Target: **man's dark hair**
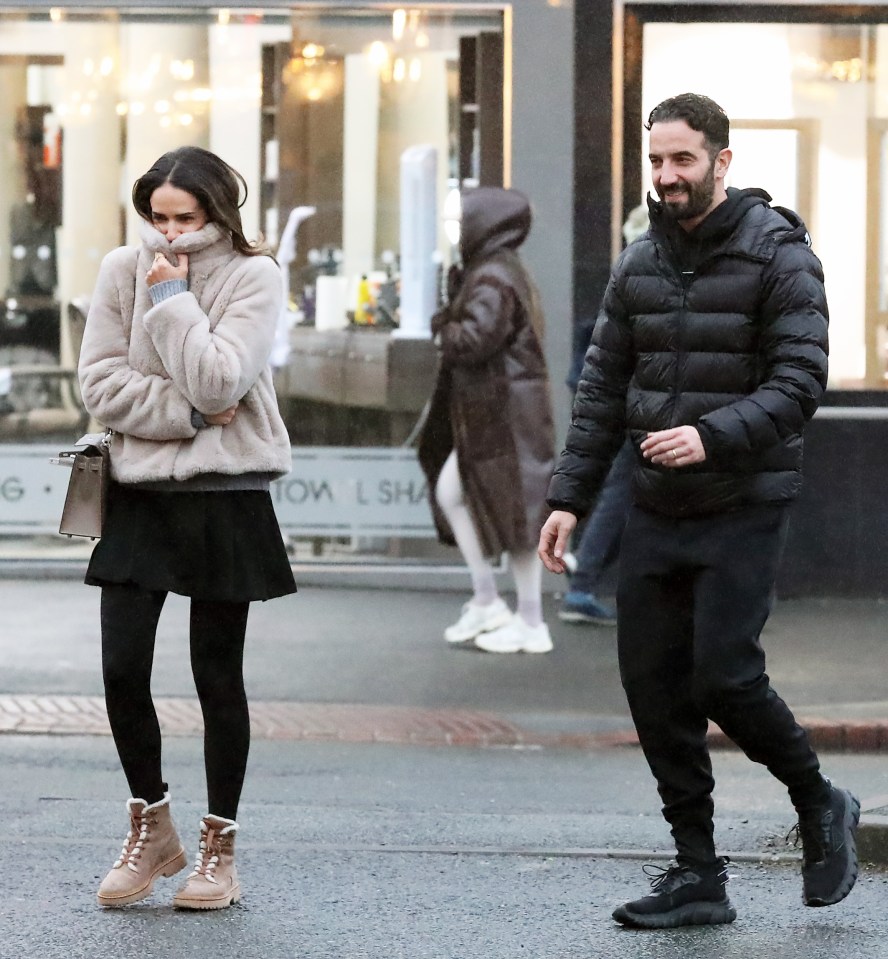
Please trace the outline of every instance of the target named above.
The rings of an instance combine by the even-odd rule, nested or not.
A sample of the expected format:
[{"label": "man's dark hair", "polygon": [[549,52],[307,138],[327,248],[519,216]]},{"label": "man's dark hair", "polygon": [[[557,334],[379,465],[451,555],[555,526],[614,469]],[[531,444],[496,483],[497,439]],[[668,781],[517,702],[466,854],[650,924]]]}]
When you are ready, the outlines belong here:
[{"label": "man's dark hair", "polygon": [[730,121],[724,110],[713,100],[705,96],[692,93],[685,93],[664,100],[651,111],[645,127],[649,132],[654,123],[682,120],[693,130],[703,133],[709,154],[712,159],[722,150],[729,146],[729,137]]}]

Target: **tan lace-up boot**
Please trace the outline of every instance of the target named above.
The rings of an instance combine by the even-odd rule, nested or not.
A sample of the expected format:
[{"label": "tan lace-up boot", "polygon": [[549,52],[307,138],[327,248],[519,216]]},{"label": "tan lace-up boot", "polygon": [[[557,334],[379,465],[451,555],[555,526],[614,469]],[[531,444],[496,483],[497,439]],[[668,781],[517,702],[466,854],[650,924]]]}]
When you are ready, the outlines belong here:
[{"label": "tan lace-up boot", "polygon": [[174,907],[182,909],[209,910],[226,908],[240,899],[240,889],[234,859],[234,842],[238,824],[234,821],[208,814],[201,822],[201,834],[199,850],[194,869],[176,894],[173,901]]},{"label": "tan lace-up boot", "polygon": [[170,816],[169,794],[165,793],[163,799],[149,806],[143,799],[132,798],[127,801],[130,825],[120,856],[100,885],[97,896],[100,905],[110,907],[124,906],[147,897],[152,891],[155,878],[159,875],[169,877],[184,869],[187,864],[185,853]]}]

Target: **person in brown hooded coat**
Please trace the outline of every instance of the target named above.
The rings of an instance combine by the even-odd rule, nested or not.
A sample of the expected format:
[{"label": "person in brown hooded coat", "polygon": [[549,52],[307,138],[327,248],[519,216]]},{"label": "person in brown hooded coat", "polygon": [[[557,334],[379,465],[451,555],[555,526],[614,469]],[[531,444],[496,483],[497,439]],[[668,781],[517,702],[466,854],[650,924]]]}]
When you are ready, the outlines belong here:
[{"label": "person in brown hooded coat", "polygon": [[[445,639],[452,644],[471,644],[487,652],[547,652],[553,648],[548,628],[542,620],[541,567],[534,550],[545,514],[545,494],[554,463],[554,434],[548,378],[540,342],[543,318],[535,285],[516,251],[530,233],[531,213],[529,200],[517,190],[481,186],[463,193],[460,244],[462,267],[452,267],[448,279],[448,303],[433,317],[432,328],[440,349],[439,373],[419,447],[419,460],[427,477],[433,514],[440,541],[458,546],[471,572],[473,595],[456,623],[445,630]],[[514,615],[499,594],[490,560],[508,552],[517,592],[517,609]]]}]

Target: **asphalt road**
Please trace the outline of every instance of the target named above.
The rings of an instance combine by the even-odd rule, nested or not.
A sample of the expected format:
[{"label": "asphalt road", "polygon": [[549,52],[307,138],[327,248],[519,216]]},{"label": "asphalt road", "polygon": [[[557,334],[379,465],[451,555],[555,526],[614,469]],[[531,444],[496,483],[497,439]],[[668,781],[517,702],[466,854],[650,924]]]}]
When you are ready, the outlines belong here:
[{"label": "asphalt road", "polygon": [[[214,915],[180,915],[168,906],[176,880],[161,881],[152,899],[116,913],[95,906],[95,888],[119,851],[125,829],[126,787],[109,737],[0,735],[0,959],[411,959],[749,959],[888,959],[888,873],[868,870],[846,903],[819,911],[802,907],[796,854],[783,841],[795,819],[782,787],[737,752],[715,753],[718,845],[735,859],[730,893],[740,916],[733,926],[648,933],[624,931],[609,918],[614,906],[647,890],[641,867],[648,860],[665,863],[671,847],[652,780],[638,750],[486,749],[256,740],[241,811],[238,856],[244,889],[243,905]],[[613,630],[571,627],[556,621],[552,597],[546,598],[557,649],[547,657],[496,657],[447,648],[440,636],[464,598],[456,593],[308,588],[288,600],[254,605],[247,654],[247,677],[252,700],[484,708],[542,727],[603,729],[628,723],[617,672]],[[885,710],[884,649],[888,604],[817,600],[779,603],[764,636],[775,686],[801,712],[826,704]],[[99,591],[71,582],[7,580],[0,583],[4,614],[0,637],[0,693],[101,693],[97,632]],[[205,796],[199,739],[168,737],[164,755],[178,823],[190,855]],[[187,603],[171,596],[161,622],[153,689],[159,696],[194,695],[186,658]],[[888,806],[888,767],[883,754],[822,755],[825,773],[873,805]]]},{"label": "asphalt road", "polygon": [[[0,736],[4,788],[0,800],[0,951],[1,959],[105,959],[116,955],[152,959],[431,959],[734,959],[771,956],[787,959],[886,959],[888,955],[888,874],[867,870],[847,901],[830,909],[808,910],[801,903],[797,861],[782,841],[794,818],[780,786],[737,753],[716,753],[717,833],[721,849],[735,856],[730,892],[739,915],[732,927],[645,932],[624,931],[609,918],[614,905],[647,889],[641,867],[645,861],[666,861],[670,844],[650,777],[636,748],[599,751],[433,748],[406,746],[255,742],[241,813],[238,857],[245,894],[242,904],[224,912],[198,915],[174,913],[169,904],[176,880],[161,880],[152,899],[120,911],[103,911],[94,904],[94,889],[118,852],[125,828],[125,787],[109,738]],[[199,739],[171,737],[165,745],[166,775],[173,791],[174,816],[190,852],[204,797]],[[888,767],[874,780],[872,756],[829,756],[830,774],[853,789],[878,787],[888,794]]]}]

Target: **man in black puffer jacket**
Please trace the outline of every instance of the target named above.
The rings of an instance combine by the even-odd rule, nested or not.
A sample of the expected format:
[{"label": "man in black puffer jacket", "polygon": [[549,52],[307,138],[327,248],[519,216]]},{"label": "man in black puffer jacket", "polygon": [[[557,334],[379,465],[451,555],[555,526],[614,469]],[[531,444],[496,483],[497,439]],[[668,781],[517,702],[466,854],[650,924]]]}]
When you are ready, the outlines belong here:
[{"label": "man in black puffer jacket", "polygon": [[676,862],[653,883],[653,893],[617,908],[613,918],[627,926],[658,927],[731,922],[736,914],[725,892],[726,860],[716,856],[713,832],[712,770],[706,740],[708,720],[713,719],[745,752],[785,784],[799,817],[805,904],[823,907],[848,895],[857,877],[855,838],[860,803],[824,778],[805,732],[770,685],[759,637],[768,614],[787,522],[787,507],[800,491],[803,425],[814,413],[827,382],[827,311],[821,267],[798,215],[771,205],[764,191],[725,189],[724,180],[731,158],[728,117],[711,99],[687,93],[657,105],[648,121],[652,178],[660,202],[649,200],[651,230],[624,251],[613,270],[576,395],[571,426],[547,496],[552,512],[541,533],[540,556],[549,570],[560,573],[570,531],[592,503],[627,430],[637,454],[632,507],[623,539],[617,600],[620,672],[641,744],[658,786],[677,851]]}]

